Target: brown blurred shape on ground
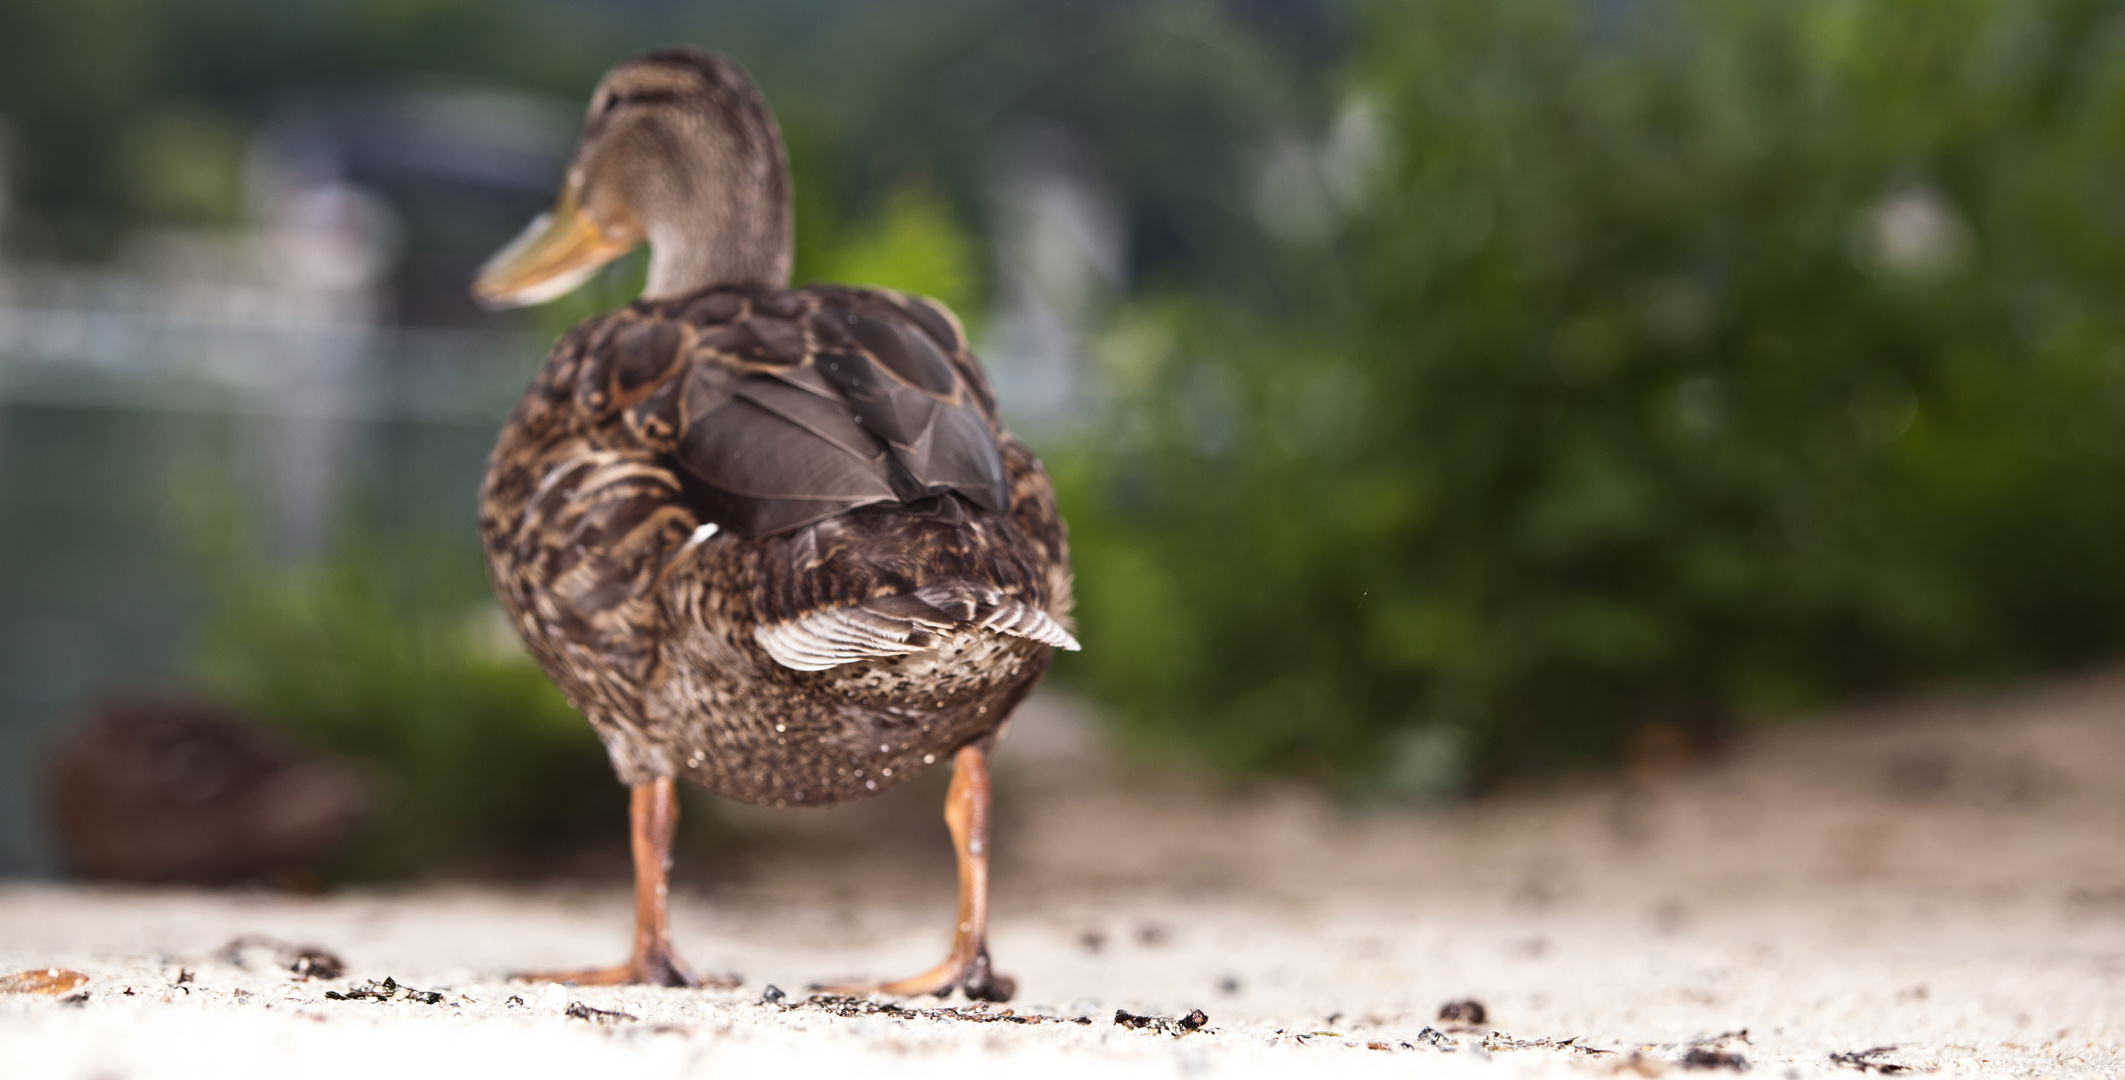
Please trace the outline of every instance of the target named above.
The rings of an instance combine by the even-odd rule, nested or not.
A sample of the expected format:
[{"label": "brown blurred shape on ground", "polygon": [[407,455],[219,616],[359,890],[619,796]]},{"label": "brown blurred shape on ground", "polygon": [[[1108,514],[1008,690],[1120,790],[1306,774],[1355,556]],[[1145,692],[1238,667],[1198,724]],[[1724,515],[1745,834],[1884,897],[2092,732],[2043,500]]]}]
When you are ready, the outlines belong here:
[{"label": "brown blurred shape on ground", "polygon": [[215,884],[299,874],[331,854],[366,822],[376,806],[370,783],[351,766],[304,751],[232,707],[203,701],[130,697],[96,706],[61,734],[48,761],[46,791],[51,824],[64,862],[74,873],[87,878],[133,882]]}]

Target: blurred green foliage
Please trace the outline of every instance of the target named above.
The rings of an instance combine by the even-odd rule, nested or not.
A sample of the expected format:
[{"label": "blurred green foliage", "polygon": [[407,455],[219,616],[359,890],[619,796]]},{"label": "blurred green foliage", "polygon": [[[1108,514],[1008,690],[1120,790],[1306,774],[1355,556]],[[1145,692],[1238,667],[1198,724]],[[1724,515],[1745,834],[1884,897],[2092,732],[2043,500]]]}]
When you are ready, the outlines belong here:
[{"label": "blurred green foliage", "polygon": [[[1183,746],[1232,768],[1340,775],[1417,796],[1443,795],[1489,777],[1617,756],[1636,739],[1710,736],[1739,719],[1773,717],[1836,697],[1921,682],[1995,677],[2112,656],[2125,641],[2125,201],[2125,8],[2094,2],[1414,3],[1363,4],[1350,89],[1384,120],[1383,162],[1324,235],[1289,242],[1276,292],[1244,303],[1181,289],[1123,319],[1102,350],[1118,396],[1102,436],[1054,459],[1076,545],[1084,652],[1064,669],[1115,706],[1144,746]],[[1338,168],[1327,143],[1312,162],[1332,204]]]},{"label": "blurred green foliage", "polygon": [[248,133],[222,115],[181,104],[153,112],[128,128],[121,137],[129,209],[156,220],[229,224],[240,219],[243,207],[243,177]]},{"label": "blurred green foliage", "polygon": [[878,216],[860,230],[834,241],[820,236],[806,249],[814,253],[799,280],[886,287],[939,300],[958,313],[979,313],[982,301],[983,267],[979,240],[955,220],[950,206],[924,187],[908,184],[891,193]]},{"label": "blurred green foliage", "polygon": [[508,871],[515,859],[594,839],[615,842],[626,816],[626,798],[591,730],[517,643],[503,614],[465,562],[463,544],[355,529],[331,556],[313,565],[254,570],[228,588],[219,613],[202,629],[194,667],[200,682],[282,725],[303,740],[365,764],[380,778],[385,797],[383,819],[333,871],[351,878],[389,877],[414,872]]}]

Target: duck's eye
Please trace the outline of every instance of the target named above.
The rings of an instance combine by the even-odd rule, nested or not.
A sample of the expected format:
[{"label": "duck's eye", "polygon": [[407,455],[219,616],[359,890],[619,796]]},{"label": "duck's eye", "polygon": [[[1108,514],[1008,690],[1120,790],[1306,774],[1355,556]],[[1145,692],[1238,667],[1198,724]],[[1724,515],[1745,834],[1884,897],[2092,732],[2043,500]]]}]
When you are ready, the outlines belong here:
[{"label": "duck's eye", "polygon": [[663,103],[677,101],[680,96],[677,92],[668,90],[639,90],[631,93],[623,94],[615,92],[609,94],[599,103],[596,114],[598,118],[602,119],[608,116],[622,104],[638,105],[652,103]]}]

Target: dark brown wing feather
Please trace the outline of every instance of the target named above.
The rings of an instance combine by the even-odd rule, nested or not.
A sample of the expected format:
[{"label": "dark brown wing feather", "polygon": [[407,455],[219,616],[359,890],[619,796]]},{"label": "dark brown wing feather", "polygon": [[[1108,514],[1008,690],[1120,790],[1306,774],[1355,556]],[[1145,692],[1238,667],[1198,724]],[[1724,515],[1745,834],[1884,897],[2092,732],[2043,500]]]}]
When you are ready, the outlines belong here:
[{"label": "dark brown wing feather", "polygon": [[638,305],[609,317],[585,339],[586,356],[575,396],[578,408],[595,416],[624,407],[628,424],[645,443],[660,448],[701,488],[698,510],[722,528],[750,538],[779,533],[866,505],[907,502],[953,492],[998,513],[1008,508],[1008,483],[986,389],[970,385],[967,368],[952,359],[964,349],[951,325],[919,301],[874,291],[821,287],[791,292],[727,289],[679,302]]}]

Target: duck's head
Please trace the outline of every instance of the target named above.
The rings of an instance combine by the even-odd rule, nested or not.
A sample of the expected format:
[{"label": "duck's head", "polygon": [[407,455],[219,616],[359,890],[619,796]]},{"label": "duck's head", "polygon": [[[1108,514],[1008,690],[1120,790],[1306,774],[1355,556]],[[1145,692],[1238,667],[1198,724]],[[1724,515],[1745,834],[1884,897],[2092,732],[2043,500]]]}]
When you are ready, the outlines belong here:
[{"label": "duck's head", "polygon": [[540,303],[570,292],[606,264],[646,242],[651,250],[645,298],[670,297],[718,284],[787,285],[792,255],[789,184],[785,150],[772,114],[751,79],[736,62],[718,54],[682,47],[646,53],[614,67],[597,86],[553,211],[542,215],[481,269],[472,287],[473,297],[490,310]]}]

